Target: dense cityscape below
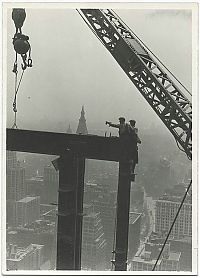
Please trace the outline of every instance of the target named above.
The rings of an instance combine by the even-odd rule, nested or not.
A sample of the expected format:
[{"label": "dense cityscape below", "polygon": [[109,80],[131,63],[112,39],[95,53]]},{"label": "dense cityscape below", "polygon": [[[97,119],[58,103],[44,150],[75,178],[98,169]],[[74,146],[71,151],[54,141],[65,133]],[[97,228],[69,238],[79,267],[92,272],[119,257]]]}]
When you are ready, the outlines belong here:
[{"label": "dense cityscape below", "polygon": [[[56,156],[40,155],[7,151],[6,164],[6,258],[7,270],[56,270],[56,249],[57,211],[59,176],[52,163]],[[142,143],[139,149],[139,163],[136,167],[136,181],[132,182],[130,200],[129,231],[128,258],[128,271],[151,271],[154,265],[166,236],[191,177],[191,165],[183,153],[178,150],[176,144],[163,134],[156,132],[156,128],[152,127],[139,133]],[[82,255],[81,270],[113,270],[113,255],[115,240],[116,218],[116,206],[118,175],[118,163],[93,160],[86,160],[84,191],[84,211],[82,237]],[[192,271],[192,196],[190,192],[185,202],[168,241],[158,262],[156,270],[171,271]],[[84,109],[82,108],[81,115],[76,133],[81,134],[93,133],[86,125]],[[70,127],[62,132],[73,133]]]}]

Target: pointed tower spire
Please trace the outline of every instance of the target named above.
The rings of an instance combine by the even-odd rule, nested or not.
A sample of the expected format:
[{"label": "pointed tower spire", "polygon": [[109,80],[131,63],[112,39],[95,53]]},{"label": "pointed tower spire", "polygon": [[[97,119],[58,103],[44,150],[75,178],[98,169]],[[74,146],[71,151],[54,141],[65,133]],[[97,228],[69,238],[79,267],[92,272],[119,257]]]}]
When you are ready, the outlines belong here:
[{"label": "pointed tower spire", "polygon": [[68,134],[72,134],[72,130],[70,126],[70,123],[66,132]]},{"label": "pointed tower spire", "polygon": [[85,113],[84,110],[84,106],[82,104],[81,116],[84,117]]},{"label": "pointed tower spire", "polygon": [[84,135],[88,134],[88,130],[87,129],[85,115],[84,106],[82,106],[81,115],[80,119],[79,120],[78,128],[77,129],[76,134],[84,134]]}]

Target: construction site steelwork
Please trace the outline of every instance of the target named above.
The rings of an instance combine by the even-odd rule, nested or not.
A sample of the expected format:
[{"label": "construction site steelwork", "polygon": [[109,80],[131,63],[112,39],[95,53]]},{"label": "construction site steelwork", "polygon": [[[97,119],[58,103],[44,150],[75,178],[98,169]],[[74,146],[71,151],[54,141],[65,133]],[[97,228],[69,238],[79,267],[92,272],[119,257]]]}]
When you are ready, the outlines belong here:
[{"label": "construction site steelwork", "polygon": [[[130,191],[132,178],[131,173],[131,163],[135,163],[125,153],[120,144],[120,138],[114,137],[106,137],[94,135],[82,135],[48,132],[17,129],[16,118],[12,129],[7,129],[7,139],[6,146],[7,150],[14,151],[56,155],[60,157],[53,163],[59,171],[58,221],[57,234],[57,270],[81,270],[81,248],[83,213],[83,203],[85,159],[95,159],[119,162],[117,206],[116,243],[113,251],[115,256],[113,262],[116,271],[121,270],[127,270],[128,235]],[[178,146],[187,156],[191,161],[192,155],[192,104],[172,80],[169,71],[160,66],[157,58],[114,12],[108,9],[80,9],[78,12],[90,29],[110,53],[139,92],[149,104],[174,137]],[[29,38],[22,34],[22,28],[25,17],[25,9],[13,9],[13,18],[16,28],[16,32],[13,41],[16,58],[13,71],[17,76],[17,56],[20,55],[23,61],[23,71],[32,66],[32,60],[30,54]],[[19,86],[15,89],[15,100],[13,104],[13,109],[16,117],[16,98]]]}]

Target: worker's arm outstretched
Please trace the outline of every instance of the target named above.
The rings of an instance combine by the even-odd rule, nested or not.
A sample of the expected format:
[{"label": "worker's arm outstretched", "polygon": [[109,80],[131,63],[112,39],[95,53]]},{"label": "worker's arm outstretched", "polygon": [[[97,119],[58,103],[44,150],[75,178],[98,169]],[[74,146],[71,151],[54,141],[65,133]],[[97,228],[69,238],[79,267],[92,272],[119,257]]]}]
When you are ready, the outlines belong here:
[{"label": "worker's arm outstretched", "polygon": [[112,127],[119,128],[119,124],[114,124],[110,122],[106,121],[106,125],[108,125]]}]

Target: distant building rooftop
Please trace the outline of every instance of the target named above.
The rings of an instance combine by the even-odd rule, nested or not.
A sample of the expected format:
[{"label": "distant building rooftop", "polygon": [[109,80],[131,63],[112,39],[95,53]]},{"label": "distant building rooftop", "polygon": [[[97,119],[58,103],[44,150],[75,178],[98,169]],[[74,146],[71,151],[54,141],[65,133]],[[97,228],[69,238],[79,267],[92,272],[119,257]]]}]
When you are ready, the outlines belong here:
[{"label": "distant building rooftop", "polygon": [[90,212],[90,213],[85,216],[85,217],[96,218],[96,216],[100,213],[94,212]]},{"label": "distant building rooftop", "polygon": [[18,202],[22,203],[20,202],[27,203],[39,197],[39,196],[34,197],[28,196],[24,198],[18,201]]},{"label": "distant building rooftop", "polygon": [[93,186],[97,187],[97,183],[94,183],[88,182],[87,181],[86,186],[92,186],[93,188]]},{"label": "distant building rooftop", "polygon": [[[161,201],[170,202],[180,203],[182,199],[182,196],[173,196],[165,194],[164,195],[160,197],[157,201]],[[189,195],[185,200],[185,203],[191,203],[191,199]]]},{"label": "distant building rooftop", "polygon": [[[155,242],[155,241],[159,242],[159,241],[163,242],[166,237],[166,234],[164,233],[152,232],[149,237],[148,240],[148,242]],[[192,244],[192,237],[190,236],[184,236],[180,238],[175,238],[172,236],[169,237],[169,242],[172,241],[187,243]]]},{"label": "distant building rooftop", "polygon": [[[151,252],[149,252],[145,250],[145,246],[143,245],[142,245],[137,252],[135,256],[132,261],[139,262],[141,262],[153,265],[155,264],[157,258],[150,258],[151,256]],[[158,263],[156,264],[159,266],[162,260],[163,259],[159,259]]]},{"label": "distant building rooftop", "polygon": [[192,244],[192,237],[188,236],[184,236],[184,237],[176,239],[173,239],[173,241],[185,243]]},{"label": "distant building rooftop", "polygon": [[18,261],[22,260],[24,256],[25,256],[29,253],[33,251],[35,249],[40,249],[44,247],[44,245],[34,244],[30,244],[27,248],[19,247],[16,245],[12,245],[7,248],[11,250],[7,250],[7,260]]},{"label": "distant building rooftop", "polygon": [[28,179],[26,180],[28,181],[34,181],[39,182],[43,182],[44,180],[43,176],[34,176],[36,177],[32,177]]},{"label": "distant building rooftop", "polygon": [[169,258],[168,256],[167,260],[175,261],[179,261],[181,256],[181,253],[179,252],[170,252],[169,254]]},{"label": "distant building rooftop", "polygon": [[[153,253],[150,251],[145,250],[145,248],[143,245],[138,251],[132,261],[138,262],[142,262],[146,264],[149,264],[154,265],[157,259],[157,255],[152,257]],[[157,265],[161,265],[159,264],[163,261],[161,260],[175,261],[179,262],[181,255],[181,253],[179,252],[174,252],[170,251],[168,254],[168,257],[164,258],[166,257],[161,256],[161,258],[159,260]]]},{"label": "distant building rooftop", "polygon": [[91,204],[89,204],[85,203],[83,204],[83,208],[89,208],[93,205]]},{"label": "distant building rooftop", "polygon": [[11,235],[17,234],[17,231],[9,231],[8,234]]}]

